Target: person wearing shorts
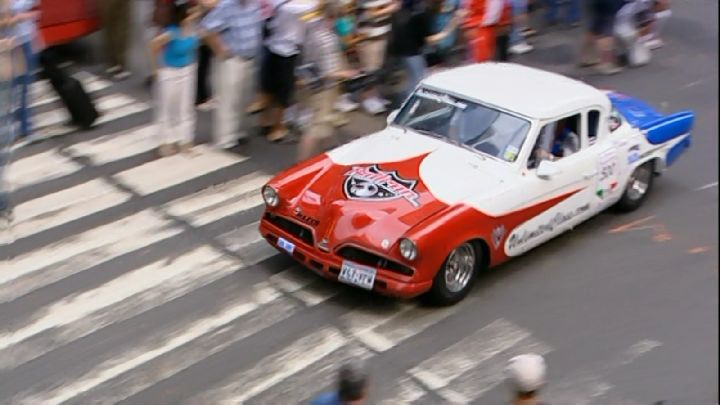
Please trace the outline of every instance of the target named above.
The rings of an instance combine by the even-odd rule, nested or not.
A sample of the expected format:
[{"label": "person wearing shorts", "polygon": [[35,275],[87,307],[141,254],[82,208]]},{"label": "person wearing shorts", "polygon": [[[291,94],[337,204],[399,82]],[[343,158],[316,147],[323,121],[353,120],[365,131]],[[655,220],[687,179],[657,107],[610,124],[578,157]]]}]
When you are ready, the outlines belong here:
[{"label": "person wearing shorts", "polygon": [[[615,16],[623,4],[623,0],[591,0],[590,4],[589,25],[588,30],[582,43],[580,65],[584,67],[594,66],[599,73],[609,75],[620,72],[622,69],[617,66],[613,52],[614,44],[613,32],[615,23]],[[593,54],[596,49],[600,53],[600,57],[596,58]]]},{"label": "person wearing shorts", "polygon": [[[358,57],[364,73],[378,76],[384,65],[391,25],[391,18],[398,6],[395,0],[359,0],[358,7],[358,17],[357,21],[359,33],[363,40],[357,44]],[[361,104],[367,113],[374,115],[386,112],[386,107],[391,102],[380,97],[376,86],[371,86],[365,91]]]},{"label": "person wearing shorts", "polygon": [[307,34],[306,22],[304,17],[316,8],[316,3],[310,2],[276,0],[273,17],[269,25],[270,33],[264,42],[265,52],[263,56],[261,71],[261,90],[268,98],[268,107],[263,112],[262,120],[263,132],[267,134],[267,139],[272,142],[278,142],[284,140],[289,133],[283,121],[285,110],[293,104],[295,85],[295,67]]}]

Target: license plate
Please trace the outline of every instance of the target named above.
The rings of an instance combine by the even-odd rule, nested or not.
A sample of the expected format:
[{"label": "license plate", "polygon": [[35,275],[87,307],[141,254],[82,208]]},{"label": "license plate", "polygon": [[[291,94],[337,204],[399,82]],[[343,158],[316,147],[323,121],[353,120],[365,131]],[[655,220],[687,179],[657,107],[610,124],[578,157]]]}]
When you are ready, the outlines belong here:
[{"label": "license plate", "polygon": [[293,254],[295,247],[295,245],[291,242],[281,237],[279,237],[277,243],[278,247],[279,247],[284,250],[289,254]]},{"label": "license plate", "polygon": [[344,283],[353,285],[370,290],[373,288],[376,275],[376,269],[350,262],[343,262],[338,280]]}]

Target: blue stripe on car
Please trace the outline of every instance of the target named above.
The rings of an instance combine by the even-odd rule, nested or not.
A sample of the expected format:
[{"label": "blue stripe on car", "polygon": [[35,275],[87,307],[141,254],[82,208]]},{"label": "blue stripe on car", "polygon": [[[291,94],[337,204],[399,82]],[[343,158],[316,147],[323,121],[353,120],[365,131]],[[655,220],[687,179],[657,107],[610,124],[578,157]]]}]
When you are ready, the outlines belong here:
[{"label": "blue stripe on car", "polygon": [[688,134],[678,143],[668,150],[665,161],[667,167],[671,166],[680,155],[688,149],[691,145],[691,136],[692,135]]}]

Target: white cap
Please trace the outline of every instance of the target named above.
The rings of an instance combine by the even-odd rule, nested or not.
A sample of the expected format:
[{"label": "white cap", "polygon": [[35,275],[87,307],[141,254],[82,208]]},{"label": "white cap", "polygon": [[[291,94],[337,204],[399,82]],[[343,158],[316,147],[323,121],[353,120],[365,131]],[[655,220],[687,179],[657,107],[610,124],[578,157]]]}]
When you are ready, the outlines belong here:
[{"label": "white cap", "polygon": [[542,356],[534,354],[525,354],[514,357],[510,360],[506,370],[507,377],[517,390],[523,392],[529,392],[538,390],[545,384],[546,366],[545,362]]}]

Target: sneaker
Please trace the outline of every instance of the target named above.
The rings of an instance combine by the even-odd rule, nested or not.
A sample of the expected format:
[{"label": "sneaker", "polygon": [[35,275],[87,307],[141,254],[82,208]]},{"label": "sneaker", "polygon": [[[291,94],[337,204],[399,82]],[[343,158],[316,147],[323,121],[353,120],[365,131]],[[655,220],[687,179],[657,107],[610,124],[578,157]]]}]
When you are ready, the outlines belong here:
[{"label": "sneaker", "polygon": [[598,58],[584,58],[579,61],[578,65],[583,68],[597,65],[601,62]]},{"label": "sneaker", "polygon": [[392,101],[381,97],[378,97],[378,102],[379,100],[381,104],[382,103],[383,106],[387,107],[391,105],[392,105]]},{"label": "sneaker", "polygon": [[176,150],[174,146],[175,145],[163,144],[158,147],[158,154],[160,158],[170,156],[176,153]]},{"label": "sneaker", "polygon": [[526,38],[529,37],[537,35],[537,31],[529,27],[528,27],[521,29],[521,35]]},{"label": "sneaker", "polygon": [[599,73],[605,75],[611,75],[616,74],[624,70],[620,67],[612,63],[602,63],[604,64],[597,65],[595,69]]},{"label": "sneaker", "polygon": [[119,65],[114,65],[116,66],[112,66],[106,69],[106,73],[109,74],[115,74],[123,70],[121,66]]},{"label": "sneaker", "polygon": [[216,106],[215,101],[212,99],[209,100],[204,102],[200,104],[198,104],[196,108],[200,111],[209,111],[213,110]]},{"label": "sneaker", "polygon": [[651,50],[655,50],[660,48],[664,46],[664,42],[661,39],[657,38],[652,38],[650,39],[645,41],[646,46]]},{"label": "sneaker", "polygon": [[372,97],[367,99],[363,100],[362,105],[363,109],[368,113],[372,115],[377,115],[385,112],[386,108],[383,104],[377,97]]},{"label": "sneaker", "polygon": [[279,142],[285,139],[289,132],[285,129],[278,129],[280,130],[275,130],[268,134],[266,138],[269,142]]},{"label": "sneaker", "polygon": [[131,76],[130,72],[127,71],[123,69],[116,73],[114,75],[115,80],[116,80],[120,81],[125,80]]},{"label": "sneaker", "polygon": [[335,109],[341,112],[346,113],[356,110],[359,106],[358,104],[352,101],[349,94],[344,94],[339,97],[335,104]]},{"label": "sneaker", "polygon": [[249,114],[254,114],[262,111],[266,108],[267,104],[265,99],[259,98],[258,98],[249,105],[246,111]]},{"label": "sneaker", "polygon": [[525,54],[533,50],[534,48],[526,42],[522,41],[513,45],[509,48],[510,53],[517,55],[520,55]]}]

